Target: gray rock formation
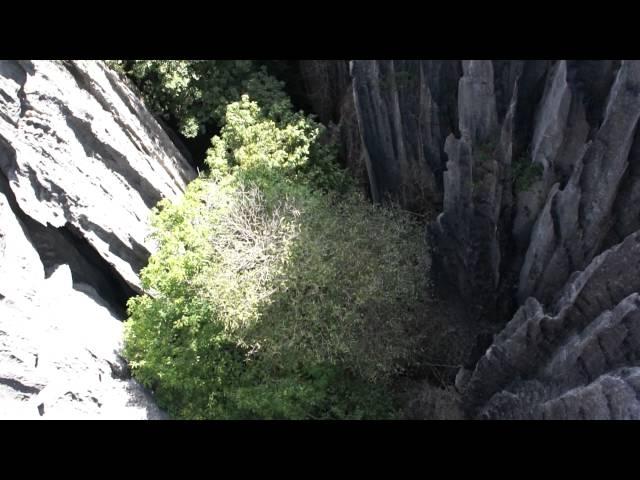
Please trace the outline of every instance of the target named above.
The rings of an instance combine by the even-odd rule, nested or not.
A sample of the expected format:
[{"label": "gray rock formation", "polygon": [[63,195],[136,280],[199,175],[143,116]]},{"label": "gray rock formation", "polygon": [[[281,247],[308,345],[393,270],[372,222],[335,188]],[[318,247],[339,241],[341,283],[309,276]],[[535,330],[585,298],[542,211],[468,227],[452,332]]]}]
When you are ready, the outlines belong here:
[{"label": "gray rock formation", "polygon": [[455,62],[437,61],[357,61],[351,61],[351,74],[353,78],[353,93],[366,162],[369,174],[372,197],[377,201],[389,198],[415,210],[421,210],[440,203],[442,198],[442,177],[445,163],[444,140],[452,132],[457,130],[457,111],[455,105],[457,98],[458,80],[461,73],[459,64]]},{"label": "gray rock formation", "polygon": [[329,126],[330,132],[341,148],[339,154],[341,160],[364,190],[369,191],[369,174],[365,165],[365,152],[363,148],[352,87],[348,61],[302,60],[299,64],[299,68],[305,87],[306,95],[320,121]]},{"label": "gray rock formation", "polygon": [[640,418],[640,297],[640,230],[594,259],[584,271],[574,274],[555,303],[546,310],[534,296],[527,299],[478,363],[465,391],[471,410],[479,415],[490,418],[598,418],[603,419]]},{"label": "gray rock formation", "polygon": [[417,212],[433,210],[440,214],[429,226],[436,272],[449,281],[472,308],[472,321],[483,319],[507,324],[488,350],[466,363],[455,384],[464,394],[468,415],[493,418],[638,418],[637,395],[639,383],[638,295],[640,291],[640,131],[640,61],[351,61],[351,81],[364,157],[374,199],[380,201],[390,198]]},{"label": "gray rock formation", "polygon": [[0,415],[6,418],[155,418],[164,417],[142,387],[128,377],[126,365],[118,353],[120,348],[124,300],[141,289],[138,274],[155,247],[147,237],[149,211],[160,198],[178,196],[195,173],[141,101],[115,73],[96,61],[0,61],[0,256]]},{"label": "gray rock formation", "polygon": [[444,200],[443,211],[438,217],[432,229],[433,240],[438,247],[438,253],[444,264],[444,270],[455,275],[455,283],[459,291],[467,301],[471,301],[481,315],[493,314],[500,277],[501,256],[498,227],[503,205],[509,206],[511,190],[506,173],[510,167],[511,143],[510,137],[513,115],[513,108],[509,110],[502,134],[499,129],[493,82],[493,67],[490,61],[463,61],[463,75],[460,80],[458,109],[460,137],[450,134],[445,141],[445,150],[448,160],[447,169],[444,173]]}]

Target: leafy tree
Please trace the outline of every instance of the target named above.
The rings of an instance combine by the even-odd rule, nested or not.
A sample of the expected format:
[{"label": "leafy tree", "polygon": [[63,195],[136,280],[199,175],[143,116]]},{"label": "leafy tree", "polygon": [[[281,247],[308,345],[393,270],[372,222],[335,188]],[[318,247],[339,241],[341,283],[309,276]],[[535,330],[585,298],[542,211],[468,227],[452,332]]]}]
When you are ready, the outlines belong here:
[{"label": "leafy tree", "polygon": [[239,100],[242,94],[248,94],[263,106],[266,114],[276,119],[283,114],[291,111],[291,103],[283,88],[283,83],[266,73],[266,69],[248,60],[115,60],[107,63],[113,68],[129,76],[143,93],[149,107],[156,112],[165,116],[173,116],[178,122],[180,133],[189,138],[205,134],[208,126],[221,126],[224,120],[226,106],[231,102]]},{"label": "leafy tree", "polygon": [[246,95],[226,106],[221,133],[214,138],[206,159],[212,172],[192,182],[180,202],[163,201],[155,208],[152,224],[158,249],[140,275],[147,294],[130,299],[124,351],[136,378],[155,391],[158,402],[177,418],[383,418],[395,415],[387,385],[401,371],[416,347],[415,329],[426,289],[426,253],[421,226],[405,211],[371,205],[354,188],[347,176],[336,166],[333,146],[320,141],[324,127],[307,116],[295,112],[284,102],[261,108]]}]

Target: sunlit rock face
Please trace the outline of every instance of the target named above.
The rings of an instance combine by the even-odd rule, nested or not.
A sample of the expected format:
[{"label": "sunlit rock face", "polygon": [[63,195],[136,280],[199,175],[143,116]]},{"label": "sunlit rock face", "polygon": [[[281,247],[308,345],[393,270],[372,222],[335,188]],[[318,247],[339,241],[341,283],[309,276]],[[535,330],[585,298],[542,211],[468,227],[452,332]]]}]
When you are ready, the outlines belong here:
[{"label": "sunlit rock face", "polygon": [[128,86],[100,61],[0,61],[0,416],[4,418],[159,418],[163,416],[140,385],[129,378],[126,365],[120,356],[124,299],[140,291],[139,271],[145,264],[154,247],[147,237],[150,210],[160,198],[177,198],[195,174],[160,126]]}]

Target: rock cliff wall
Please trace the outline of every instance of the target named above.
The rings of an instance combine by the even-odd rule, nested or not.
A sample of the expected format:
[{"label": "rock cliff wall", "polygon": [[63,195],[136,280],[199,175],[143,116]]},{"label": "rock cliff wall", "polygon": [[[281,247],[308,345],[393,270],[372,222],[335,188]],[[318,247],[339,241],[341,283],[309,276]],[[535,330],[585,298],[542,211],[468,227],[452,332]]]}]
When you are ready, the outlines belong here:
[{"label": "rock cliff wall", "polygon": [[12,418],[159,418],[163,416],[143,389],[128,376],[126,365],[118,354],[120,348],[124,300],[140,291],[139,270],[144,266],[154,247],[147,237],[149,211],[161,197],[176,198],[196,174],[140,100],[116,74],[97,61],[0,61],[0,256],[0,416]]}]

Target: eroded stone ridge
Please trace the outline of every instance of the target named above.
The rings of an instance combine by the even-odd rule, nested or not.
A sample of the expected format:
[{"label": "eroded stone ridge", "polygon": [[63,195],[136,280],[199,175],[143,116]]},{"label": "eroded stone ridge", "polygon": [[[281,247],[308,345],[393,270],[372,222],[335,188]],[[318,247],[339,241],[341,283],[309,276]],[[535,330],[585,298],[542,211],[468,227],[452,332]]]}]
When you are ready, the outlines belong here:
[{"label": "eroded stone ridge", "polygon": [[116,74],[97,61],[0,61],[0,174],[5,177],[21,211],[44,227],[62,228],[69,224],[133,289],[139,288],[138,269],[145,264],[152,246],[147,238],[149,211],[161,197],[173,198],[180,194],[194,173],[167,135],[137,97]]},{"label": "eroded stone ridge", "polygon": [[0,61],[0,417],[5,418],[165,418],[147,392],[129,377],[125,362],[120,356],[124,300],[141,289],[138,274],[154,247],[148,238],[149,211],[160,198],[177,198],[195,174],[166,133],[128,86],[115,74],[98,61]]}]

